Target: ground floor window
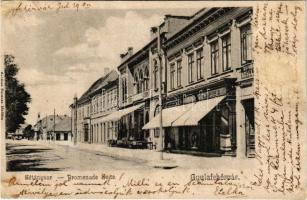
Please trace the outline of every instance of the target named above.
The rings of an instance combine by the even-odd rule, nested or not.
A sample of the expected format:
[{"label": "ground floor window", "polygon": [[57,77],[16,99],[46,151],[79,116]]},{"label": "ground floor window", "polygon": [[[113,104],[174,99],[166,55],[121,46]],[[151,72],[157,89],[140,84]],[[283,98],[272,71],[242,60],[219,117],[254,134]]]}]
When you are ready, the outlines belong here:
[{"label": "ground floor window", "polygon": [[84,124],[84,141],[87,142],[88,142],[89,136],[89,128],[88,124]]},{"label": "ground floor window", "polygon": [[64,133],[64,140],[67,141],[68,139],[68,133]]},{"label": "ground floor window", "polygon": [[243,104],[245,112],[245,125],[246,143],[246,153],[247,157],[254,157],[255,153],[255,137],[254,118],[254,99],[249,99],[251,100],[247,100],[243,101]]},{"label": "ground floor window", "polygon": [[60,133],[56,133],[56,140],[60,140],[60,136],[61,134]]}]

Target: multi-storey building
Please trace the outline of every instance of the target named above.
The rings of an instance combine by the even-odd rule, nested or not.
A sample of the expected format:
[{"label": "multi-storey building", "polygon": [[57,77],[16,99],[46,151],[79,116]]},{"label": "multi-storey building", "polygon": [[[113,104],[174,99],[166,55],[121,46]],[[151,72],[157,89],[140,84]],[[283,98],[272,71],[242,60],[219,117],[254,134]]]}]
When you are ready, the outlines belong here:
[{"label": "multi-storey building", "polygon": [[[192,16],[178,16],[166,15],[164,21],[159,26],[152,28],[151,40],[141,49],[135,53],[130,46],[127,52],[121,55],[121,63],[118,67],[119,77],[107,81],[107,76],[96,81],[84,95],[72,105],[72,115],[75,119],[73,125],[74,132],[78,133],[77,141],[104,143],[108,141],[113,144],[125,146],[143,146],[150,143],[159,150],[168,149],[173,152],[202,155],[218,156],[225,155],[244,157],[253,157],[255,145],[254,126],[253,69],[253,61],[251,53],[251,22],[252,8],[236,7],[224,7],[222,8],[206,8],[200,10]],[[118,82],[118,98],[111,92],[113,87],[115,92]],[[161,106],[160,98],[162,102],[162,123],[160,123]],[[110,87],[104,84],[114,82]],[[162,133],[159,132],[162,125]]]},{"label": "multi-storey building", "polygon": [[[174,152],[209,155],[224,155],[253,156],[254,152],[254,105],[252,84],[253,80],[253,61],[251,55],[251,8],[210,8],[201,10],[190,18],[181,29],[167,38],[163,43],[163,48],[165,61],[165,74],[166,80],[162,81],[166,87],[166,96],[163,101],[162,123],[164,130],[163,146]],[[159,123],[158,114],[142,128],[158,131]],[[155,137],[162,137],[156,133]],[[152,62],[156,63],[154,57]]]},{"label": "multi-storey building", "polygon": [[[121,64],[117,67],[120,73],[119,84],[119,107],[121,108],[120,112],[126,114],[121,116],[119,122],[120,134],[118,138],[123,143],[128,142],[133,144],[150,142],[155,147],[161,149],[161,147],[157,147],[159,144],[158,140],[159,136],[157,131],[151,130],[144,130],[143,127],[157,112],[158,94],[161,82],[165,83],[165,73],[162,74],[162,80],[160,80],[159,70],[158,67],[161,66],[164,71],[164,65],[158,65],[157,54],[157,46],[158,44],[157,39],[158,35],[154,27],[151,31],[151,41],[145,45],[142,49],[133,54],[131,46],[125,54],[121,54]],[[183,27],[190,17],[166,15],[163,23],[158,26],[159,31],[165,40],[171,33],[173,33]],[[165,63],[165,60],[161,60],[162,63]]]},{"label": "multi-storey building", "polygon": [[75,137],[75,142],[102,143],[102,144],[107,143],[107,141],[115,137],[117,125],[105,120],[105,118],[118,108],[118,73],[114,70],[110,71],[112,72],[107,73],[102,77],[92,84],[91,86],[79,99],[75,98],[74,102],[71,106],[72,118],[72,132],[78,137]]}]

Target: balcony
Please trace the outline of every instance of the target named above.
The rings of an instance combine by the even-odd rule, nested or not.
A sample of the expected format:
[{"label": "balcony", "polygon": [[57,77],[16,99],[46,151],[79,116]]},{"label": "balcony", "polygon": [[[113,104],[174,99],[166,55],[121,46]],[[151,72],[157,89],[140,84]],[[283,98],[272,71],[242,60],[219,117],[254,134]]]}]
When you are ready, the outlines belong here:
[{"label": "balcony", "polygon": [[251,78],[253,78],[254,74],[254,68],[252,63],[249,63],[241,67],[241,73],[240,71],[241,76],[241,80],[245,80]]},{"label": "balcony", "polygon": [[132,96],[132,100],[133,102],[143,99],[143,93],[139,93],[137,94],[136,94]]}]

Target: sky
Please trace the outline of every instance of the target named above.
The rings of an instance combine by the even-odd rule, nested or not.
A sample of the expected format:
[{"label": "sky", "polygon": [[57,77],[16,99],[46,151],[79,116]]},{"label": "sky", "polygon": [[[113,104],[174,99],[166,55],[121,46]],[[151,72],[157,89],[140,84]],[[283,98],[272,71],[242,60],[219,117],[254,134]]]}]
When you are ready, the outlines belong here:
[{"label": "sky", "polygon": [[119,55],[127,50],[127,47],[132,46],[135,52],[150,41],[150,27],[159,25],[163,20],[165,14],[182,15],[190,15],[196,12],[200,8],[178,9],[173,8],[157,9],[105,9],[99,9],[69,10],[65,10],[58,13],[54,12],[20,13],[13,17],[3,18],[2,25],[3,32],[2,39],[4,53],[13,55],[20,69],[17,77],[21,82],[25,84],[26,90],[30,93],[32,100],[29,106],[29,113],[26,117],[26,123],[35,124],[39,112],[41,116],[52,115],[55,108],[57,114],[66,114],[70,115],[69,105],[73,102],[74,95],[81,96],[89,87],[94,82],[104,74],[104,68],[116,69],[120,61]]}]

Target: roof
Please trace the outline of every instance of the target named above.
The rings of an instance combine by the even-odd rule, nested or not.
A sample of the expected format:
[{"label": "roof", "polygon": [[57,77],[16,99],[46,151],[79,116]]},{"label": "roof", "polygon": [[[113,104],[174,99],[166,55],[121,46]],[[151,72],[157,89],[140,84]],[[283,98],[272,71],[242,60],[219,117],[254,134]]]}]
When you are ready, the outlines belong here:
[{"label": "roof", "polygon": [[88,90],[84,92],[82,96],[78,99],[78,103],[81,103],[87,100],[93,94],[97,91],[105,87],[109,84],[114,82],[118,80],[118,73],[114,70],[112,70],[106,75],[102,77],[97,80],[90,86]]},{"label": "roof", "polygon": [[[55,124],[55,126],[54,130],[58,132],[66,132],[71,131],[71,117],[67,117],[69,118],[66,118],[60,121],[59,123]],[[54,131],[52,130],[54,129],[50,130],[48,131]]]},{"label": "roof", "polygon": [[[65,115],[49,115],[39,120],[35,126],[37,127],[35,128],[39,128],[46,129],[48,131],[53,130],[54,123],[55,124],[56,124],[63,120],[69,119],[70,120],[72,119],[69,116]],[[39,124],[39,127],[36,126]]]},{"label": "roof", "polygon": [[[204,12],[205,8],[201,9],[197,12],[191,16],[187,16],[171,15],[165,15],[166,18],[174,18],[179,19],[183,19],[187,22],[181,24],[177,24],[177,27],[178,25],[180,32],[185,27],[195,18],[197,17]],[[149,48],[150,46],[151,45],[157,41],[157,37],[156,37],[151,40],[144,46],[131,56],[123,62],[119,64],[118,69],[122,67],[124,65],[130,62],[135,58],[141,54]],[[175,35],[178,31],[174,31],[172,32],[168,32],[168,38],[166,39],[170,38]],[[165,25],[163,24],[166,22],[162,22],[159,26],[161,27]]]}]

